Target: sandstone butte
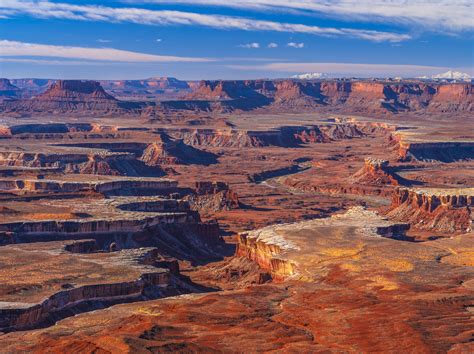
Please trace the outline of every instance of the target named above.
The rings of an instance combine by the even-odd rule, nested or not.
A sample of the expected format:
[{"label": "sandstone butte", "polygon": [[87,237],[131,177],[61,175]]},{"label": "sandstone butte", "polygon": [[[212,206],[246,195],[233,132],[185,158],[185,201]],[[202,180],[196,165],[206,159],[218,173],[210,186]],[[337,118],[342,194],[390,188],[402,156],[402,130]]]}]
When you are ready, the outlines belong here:
[{"label": "sandstone butte", "polygon": [[186,82],[171,78],[152,78],[144,80],[113,80],[97,82],[40,79],[0,80],[0,279],[0,352],[70,353],[177,352],[361,352],[473,353],[474,243],[473,221],[474,151],[473,91],[470,83],[442,83],[422,81],[316,80],[267,80]]},{"label": "sandstone butte", "polygon": [[[298,112],[330,109],[347,113],[362,113],[371,115],[410,112],[444,113],[451,112],[470,112],[474,111],[473,88],[472,83],[460,83],[448,84],[417,82],[400,82],[332,80],[314,81],[282,80],[212,81],[202,81],[197,85],[190,85],[175,79],[162,79],[127,82],[128,81],[103,81],[102,86],[125,99],[117,100],[105,91],[99,82],[89,81],[60,80],[53,82],[17,81],[22,85],[25,98],[18,98],[21,90],[11,84],[9,80],[3,79],[0,88],[0,95],[11,97],[0,104],[0,111],[6,114],[16,116],[26,116],[56,113],[66,113],[72,115],[85,115],[90,112],[101,115],[133,115],[151,118],[179,111],[213,111],[217,112],[250,111],[260,110],[272,112]],[[162,91],[152,91],[157,87],[164,89],[171,88],[182,94],[174,93],[170,98],[157,103],[142,101],[126,101],[127,94],[131,97],[145,98],[148,93],[159,95]],[[37,95],[31,97],[31,88]]]}]

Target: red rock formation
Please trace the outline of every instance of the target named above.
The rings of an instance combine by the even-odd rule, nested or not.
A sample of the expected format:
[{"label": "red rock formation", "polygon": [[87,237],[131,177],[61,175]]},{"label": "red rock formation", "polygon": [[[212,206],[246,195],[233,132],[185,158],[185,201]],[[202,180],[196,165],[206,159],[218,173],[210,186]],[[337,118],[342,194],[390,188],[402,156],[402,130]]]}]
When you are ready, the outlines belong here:
[{"label": "red rock formation", "polygon": [[238,196],[234,191],[232,191],[227,183],[219,182],[214,182],[198,181],[195,185],[195,194],[188,197],[193,209],[206,213],[212,211],[227,210],[236,209],[240,207]]},{"label": "red rock formation", "polygon": [[340,124],[331,124],[304,126],[285,126],[270,130],[251,131],[245,130],[238,130],[230,128],[224,129],[178,129],[166,130],[173,138],[182,139],[185,144],[197,147],[225,147],[229,148],[258,147],[270,146],[293,147],[303,144],[312,143],[324,143],[336,140],[358,138],[367,134],[363,132],[363,124],[342,123]]},{"label": "red rock formation", "polygon": [[399,137],[394,139],[399,144],[399,149],[398,153],[400,161],[420,160],[423,161],[431,161],[452,162],[458,160],[470,160],[474,159],[474,143],[469,141],[437,142],[414,142],[404,141]]},{"label": "red rock formation", "polygon": [[365,112],[387,112],[416,111],[426,109],[430,111],[443,112],[459,111],[464,112],[474,110],[473,99],[473,84],[430,84],[418,82],[394,83],[363,81],[335,81],[331,80],[319,81],[298,81],[290,80],[268,81],[257,80],[255,81],[202,81],[198,87],[189,95],[187,99],[212,100],[239,100],[233,109],[245,109],[245,102],[248,101],[249,108],[257,106],[274,106],[280,109],[311,109],[327,105],[337,108]]},{"label": "red rock formation", "polygon": [[[83,111],[92,111],[103,114],[134,114],[146,117],[154,117],[164,113],[185,110],[224,112],[236,110],[247,111],[261,108],[290,111],[309,111],[326,107],[349,112],[372,113],[393,113],[426,110],[432,112],[470,112],[474,110],[473,85],[468,83],[442,84],[437,83],[409,82],[396,83],[377,81],[344,81],[334,80],[312,81],[282,80],[249,80],[245,81],[202,81],[187,96],[187,100],[163,101],[157,104],[143,104],[116,101],[104,91],[98,83],[75,81],[58,81],[42,94],[31,100],[24,100],[6,103],[0,109],[5,112],[14,113],[30,113],[34,111],[54,111],[79,113]],[[176,82],[170,79],[159,79],[103,82],[110,90],[124,96],[128,95],[143,94],[172,87],[177,90],[188,90],[186,83]]]},{"label": "red rock formation", "polygon": [[354,182],[378,186],[383,185],[399,185],[399,178],[388,168],[389,162],[386,160],[371,158],[366,158],[364,163],[364,167],[353,175]]},{"label": "red rock formation", "polygon": [[474,192],[470,189],[432,189],[434,188],[414,190],[416,189],[399,188],[393,192],[391,209],[387,215],[399,220],[405,221],[420,229],[452,233],[459,232],[469,232],[472,228],[472,219],[471,210],[474,206]]},{"label": "red rock formation", "polygon": [[98,82],[92,81],[68,80],[59,80],[43,93],[31,99],[16,100],[5,103],[3,110],[9,112],[27,113],[38,112],[42,114],[47,113],[69,113],[84,114],[92,112],[106,114],[128,113],[138,108],[138,104],[120,102],[110,95],[105,92]]}]

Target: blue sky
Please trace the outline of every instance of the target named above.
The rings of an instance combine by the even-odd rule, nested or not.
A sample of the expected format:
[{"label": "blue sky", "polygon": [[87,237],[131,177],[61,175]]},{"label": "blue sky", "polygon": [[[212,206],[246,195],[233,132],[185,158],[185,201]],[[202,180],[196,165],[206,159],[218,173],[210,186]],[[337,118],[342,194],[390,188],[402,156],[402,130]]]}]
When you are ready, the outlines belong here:
[{"label": "blue sky", "polygon": [[98,79],[133,79],[157,76],[172,76],[184,79],[232,79],[285,77],[306,72],[322,72],[330,75],[370,77],[431,75],[452,69],[474,75],[474,2],[470,0],[334,0],[330,1],[294,0],[181,0],[177,1],[149,0],[96,1],[92,0],[66,1],[18,0],[0,0],[0,76],[12,78],[30,77]]}]

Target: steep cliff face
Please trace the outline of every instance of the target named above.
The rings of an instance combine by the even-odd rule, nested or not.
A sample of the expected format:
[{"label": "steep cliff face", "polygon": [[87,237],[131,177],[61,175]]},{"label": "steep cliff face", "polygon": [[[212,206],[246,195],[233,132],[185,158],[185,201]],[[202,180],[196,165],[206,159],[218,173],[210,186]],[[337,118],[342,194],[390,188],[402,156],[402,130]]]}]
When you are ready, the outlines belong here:
[{"label": "steep cliff face", "polygon": [[183,136],[179,136],[175,139],[171,138],[165,131],[161,130],[157,132],[157,137],[155,142],[148,144],[140,158],[146,165],[151,166],[182,164],[196,164],[207,165],[215,163],[217,158],[214,154],[197,149],[183,142]]},{"label": "steep cliff face", "polygon": [[336,140],[359,138],[366,135],[363,125],[348,123],[331,124],[304,126],[287,126],[265,131],[253,131],[230,129],[180,129],[168,130],[169,135],[177,139],[181,139],[185,144],[196,147],[219,147],[234,148],[275,146],[288,147],[295,147],[301,144],[314,143],[325,143]]},{"label": "steep cliff face", "polygon": [[276,242],[269,242],[261,241],[256,237],[254,235],[255,231],[251,233],[240,233],[238,236],[238,245],[236,255],[240,257],[245,257],[255,262],[262,268],[270,272],[274,280],[282,280],[296,273],[296,263],[289,260],[278,256],[285,251],[285,245],[283,247]]},{"label": "steep cliff face", "polygon": [[242,109],[247,101],[251,108],[268,106],[283,109],[309,109],[327,106],[343,109],[365,112],[392,112],[428,110],[434,112],[469,112],[474,110],[473,101],[473,84],[432,84],[411,82],[405,83],[391,83],[364,81],[308,81],[280,80],[278,81],[203,81],[187,99],[193,99],[219,101],[219,100],[238,101],[234,106],[235,109]]},{"label": "steep cliff face", "polygon": [[471,211],[474,206],[474,191],[472,188],[464,189],[436,189],[432,188],[422,189],[415,189],[399,188],[393,193],[391,210],[388,214],[389,217],[408,222],[420,229],[437,231],[450,233],[469,232],[472,228],[472,220],[474,216]]},{"label": "steep cliff face", "polygon": [[474,160],[474,142],[464,141],[466,142],[415,142],[403,141],[403,139],[398,138],[399,150],[399,160],[402,161],[418,160],[423,161],[432,161],[451,162],[459,160]]},{"label": "steep cliff face", "polygon": [[129,153],[116,153],[108,152],[84,154],[80,153],[61,154],[55,153],[35,153],[13,152],[0,152],[0,166],[16,166],[42,168],[53,168],[61,170],[67,173],[107,175],[141,176],[158,177],[164,174],[162,170],[157,166],[148,166],[133,154]]},{"label": "steep cliff face", "polygon": [[433,96],[429,104],[428,109],[435,112],[452,112],[463,111],[470,112],[474,111],[474,88],[472,84],[455,84],[451,85],[441,85],[436,88],[436,92]]},{"label": "steep cliff face", "polygon": [[[60,80],[51,84],[50,88],[32,99],[15,100],[2,103],[0,109],[6,113],[58,112],[79,113],[92,112],[99,114],[133,114],[151,118],[165,113],[183,110],[219,112],[248,111],[262,108],[281,111],[308,111],[328,107],[346,112],[374,113],[390,113],[423,111],[444,113],[451,112],[470,112],[474,110],[473,85],[468,83],[443,84],[418,82],[400,82],[325,80],[316,81],[280,80],[260,80],[202,81],[192,87],[192,90],[183,101],[180,96],[171,96],[180,99],[175,101],[168,100],[153,104],[118,101],[104,91],[100,83],[72,80]],[[109,91],[123,96],[140,94],[145,95],[149,92],[155,93],[161,90],[190,90],[186,83],[169,79],[165,80],[159,78],[155,80],[103,81]]]},{"label": "steep cliff face", "polygon": [[[18,330],[34,328],[46,323],[54,323],[58,318],[65,317],[81,312],[109,306],[113,304],[132,300],[137,301],[145,299],[147,294],[153,294],[153,297],[160,297],[170,291],[173,284],[172,276],[169,270],[164,268],[156,268],[152,266],[158,259],[158,249],[142,248],[134,250],[124,250],[104,255],[114,264],[108,267],[128,267],[130,275],[124,274],[115,281],[109,281],[106,276],[96,274],[98,279],[76,286],[66,283],[60,291],[44,290],[45,299],[38,303],[4,302],[0,305],[0,330],[9,332]],[[100,254],[95,258],[89,241],[74,244],[67,243],[71,250],[84,250],[85,246],[89,251],[89,261],[96,264],[99,269],[103,267],[100,260]],[[9,295],[21,299],[23,295],[12,289]],[[69,254],[70,261],[77,262],[75,254]],[[133,274],[139,275],[135,280]],[[51,243],[53,247],[58,243]],[[36,252],[45,252],[41,249]],[[65,280],[52,279],[58,281]]]},{"label": "steep cliff face", "polygon": [[52,112],[63,113],[83,113],[92,112],[105,114],[122,113],[126,113],[138,109],[139,105],[132,103],[126,103],[118,101],[113,97],[105,92],[98,82],[92,81],[68,80],[58,80],[47,89],[46,91],[31,99],[26,99],[10,101],[4,104],[3,110],[8,112],[29,113],[35,112],[42,113]]},{"label": "steep cliff face", "polygon": [[10,80],[4,78],[0,78],[0,99],[6,97],[19,97],[21,94],[21,90],[10,82]]},{"label": "steep cliff face", "polygon": [[393,173],[389,167],[389,162],[386,160],[377,159],[373,158],[366,158],[364,162],[364,167],[354,174],[353,178],[355,182],[366,184],[379,186],[382,185],[399,185],[399,177]]},{"label": "steep cliff face", "polygon": [[219,182],[214,182],[200,181],[195,183],[195,194],[188,196],[187,199],[190,203],[193,209],[197,210],[201,213],[215,212],[215,211],[236,209],[240,207],[239,199],[237,193],[232,190],[227,183]]}]

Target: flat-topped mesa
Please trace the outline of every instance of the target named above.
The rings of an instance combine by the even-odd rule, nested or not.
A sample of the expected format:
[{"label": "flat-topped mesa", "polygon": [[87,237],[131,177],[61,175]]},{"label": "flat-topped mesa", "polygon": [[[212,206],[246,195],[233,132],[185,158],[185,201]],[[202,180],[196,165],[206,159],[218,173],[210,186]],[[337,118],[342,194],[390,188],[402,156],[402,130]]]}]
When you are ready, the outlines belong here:
[{"label": "flat-topped mesa", "polygon": [[370,128],[366,129],[363,124],[349,123],[329,123],[328,124],[301,126],[284,126],[268,130],[257,130],[253,131],[249,130],[227,129],[173,129],[167,130],[168,134],[174,138],[182,140],[185,144],[196,147],[217,147],[234,148],[253,147],[257,148],[270,146],[289,147],[296,147],[301,144],[316,143],[327,143],[332,141],[364,137],[366,134],[378,133],[378,129]]},{"label": "flat-topped mesa", "polygon": [[15,100],[6,102],[3,108],[6,112],[15,112],[23,114],[30,114],[34,111],[36,114],[49,113],[72,113],[77,114],[96,113],[107,114],[128,113],[139,108],[138,104],[127,102],[121,102],[117,100],[112,96],[104,91],[100,84],[95,81],[67,80],[59,80],[54,83],[44,92],[30,99]]},{"label": "flat-topped mesa", "polygon": [[0,166],[8,166],[44,168],[55,168],[63,171],[67,173],[82,174],[110,175],[143,176],[159,177],[165,173],[158,167],[147,166],[132,153],[120,152],[97,151],[70,153],[53,153],[31,152],[0,152]]},{"label": "flat-topped mesa", "polygon": [[187,199],[191,204],[192,208],[201,212],[205,212],[236,209],[240,207],[239,199],[237,193],[231,190],[228,184],[223,182],[217,182],[199,181],[195,183],[195,195],[190,195]]},{"label": "flat-topped mesa", "polygon": [[229,109],[246,110],[262,107],[293,110],[310,109],[327,106],[361,112],[379,113],[427,110],[434,112],[470,112],[474,110],[474,97],[472,84],[466,83],[444,84],[417,82],[408,82],[396,83],[390,82],[319,80],[312,81],[284,80],[249,80],[245,81],[202,81],[187,98],[194,100],[221,101],[230,101],[226,104]]},{"label": "flat-topped mesa", "polygon": [[58,80],[47,90],[42,94],[36,97],[37,99],[44,100],[52,99],[53,100],[59,100],[63,99],[67,100],[72,99],[80,100],[91,99],[106,100],[117,101],[114,97],[106,93],[98,81],[65,80]]},{"label": "flat-topped mesa", "polygon": [[[361,207],[355,207],[342,214],[334,215],[328,218],[318,219],[286,224],[278,224],[247,232],[243,232],[238,235],[238,242],[237,255],[250,259],[266,270],[270,271],[273,278],[279,280],[290,277],[308,281],[313,277],[321,276],[325,265],[333,261],[340,261],[341,258],[358,260],[362,250],[360,238],[380,237],[395,239],[406,239],[405,233],[410,225],[392,222],[371,211],[366,210]],[[352,246],[348,247],[349,242]]]},{"label": "flat-topped mesa", "polygon": [[[160,260],[158,249],[152,248],[129,249],[105,253],[94,253],[94,243],[89,240],[81,242],[48,242],[35,247],[28,245],[5,246],[5,251],[1,258],[10,265],[4,271],[14,271],[18,266],[15,261],[16,256],[23,259],[21,267],[25,267],[11,283],[0,284],[0,330],[6,332],[36,328],[45,324],[53,323],[58,319],[82,312],[110,306],[118,302],[139,301],[148,298],[158,298],[178,293],[177,288],[169,269],[152,266]],[[37,272],[37,262],[41,261],[47,264],[53,253],[55,260],[50,272]],[[93,277],[82,277],[84,272],[95,272]],[[85,250],[86,254],[79,255],[71,252]],[[47,287],[39,284],[49,283]],[[25,287],[30,290],[24,292]],[[57,270],[58,265],[62,268]]]},{"label": "flat-topped mesa", "polygon": [[418,142],[404,141],[403,138],[398,137],[399,151],[399,161],[406,161],[416,160],[425,161],[431,161],[452,162],[460,160],[474,160],[474,142],[470,141],[461,141],[445,142],[441,141],[437,142]]},{"label": "flat-topped mesa", "polygon": [[158,137],[155,141],[147,145],[140,158],[147,166],[175,165],[176,164],[197,164],[208,165],[216,162],[216,156],[212,153],[200,150],[184,143],[180,138],[171,138],[167,133],[162,130],[157,130]]},{"label": "flat-topped mesa", "polygon": [[356,172],[352,177],[356,182],[367,184],[380,186],[381,185],[399,185],[399,178],[390,170],[389,165],[389,161],[370,157],[365,159],[363,168]]},{"label": "flat-topped mesa", "polygon": [[452,233],[469,232],[472,228],[472,221],[473,215],[471,210],[474,205],[474,188],[448,189],[426,188],[420,189],[398,188],[393,193],[391,209],[387,216],[408,222],[420,229]]},{"label": "flat-topped mesa", "polygon": [[172,192],[176,191],[178,187],[177,181],[162,179],[150,179],[130,178],[128,179],[123,179],[95,182],[90,181],[86,182],[76,182],[52,180],[24,179],[8,179],[0,180],[0,191],[17,192],[31,192],[50,193],[59,192],[61,193],[68,192],[93,191],[100,194],[110,195],[118,192],[127,193],[137,193],[144,190],[152,191],[155,194],[167,195]]}]

